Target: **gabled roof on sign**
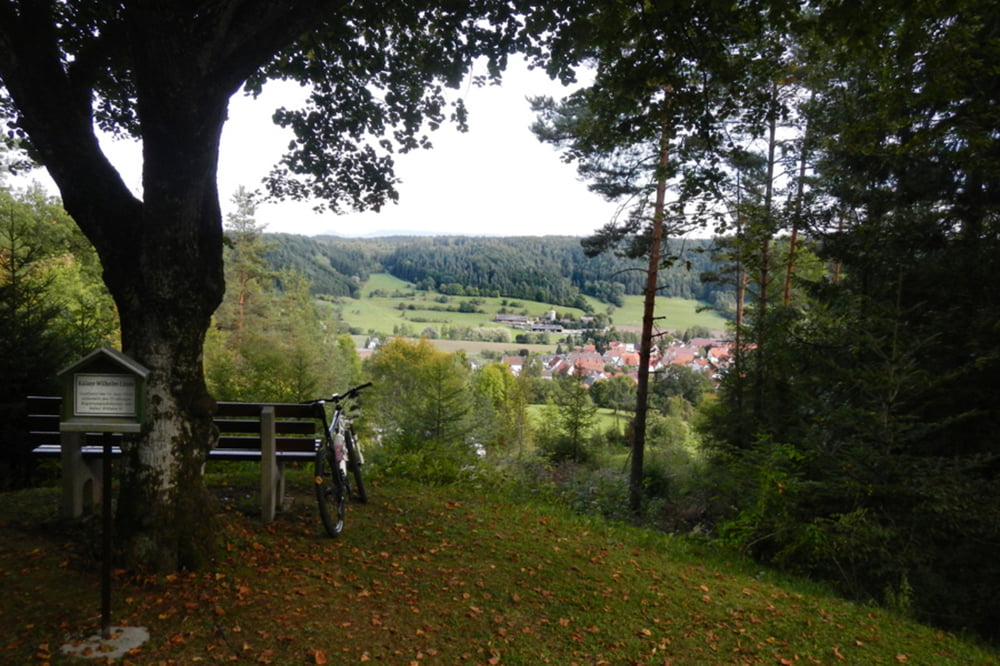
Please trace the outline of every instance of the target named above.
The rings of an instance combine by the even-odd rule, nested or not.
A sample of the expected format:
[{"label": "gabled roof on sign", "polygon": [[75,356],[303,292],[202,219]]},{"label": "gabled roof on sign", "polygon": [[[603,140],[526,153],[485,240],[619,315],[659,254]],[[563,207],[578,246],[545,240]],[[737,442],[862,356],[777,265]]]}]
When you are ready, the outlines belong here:
[{"label": "gabled roof on sign", "polygon": [[57,373],[57,376],[62,376],[74,372],[91,364],[100,358],[105,358],[122,367],[122,369],[139,376],[141,379],[145,379],[149,373],[149,370],[128,356],[121,352],[109,347],[102,347],[91,352],[80,359],[68,365]]}]

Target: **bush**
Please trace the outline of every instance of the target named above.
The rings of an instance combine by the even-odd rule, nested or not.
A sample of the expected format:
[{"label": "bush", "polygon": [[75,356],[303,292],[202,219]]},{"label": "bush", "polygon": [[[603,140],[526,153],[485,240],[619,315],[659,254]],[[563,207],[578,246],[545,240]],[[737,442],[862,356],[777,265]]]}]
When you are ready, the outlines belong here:
[{"label": "bush", "polygon": [[570,438],[558,432],[539,433],[538,448],[540,453],[550,462],[556,464],[568,462],[572,463],[583,464],[592,462],[594,458],[593,454],[589,447],[585,446],[580,442],[575,442]]},{"label": "bush", "polygon": [[374,475],[390,478],[402,478],[433,486],[442,486],[464,481],[469,481],[479,477],[481,472],[481,460],[472,447],[454,446],[435,446],[431,444],[416,450],[395,446],[391,443],[383,443],[383,445],[369,448],[366,452]]},{"label": "bush", "polygon": [[586,515],[598,515],[610,520],[625,521],[630,519],[628,496],[628,473],[606,467],[594,469],[577,467],[575,472],[562,486],[564,502],[572,508],[575,513]]}]

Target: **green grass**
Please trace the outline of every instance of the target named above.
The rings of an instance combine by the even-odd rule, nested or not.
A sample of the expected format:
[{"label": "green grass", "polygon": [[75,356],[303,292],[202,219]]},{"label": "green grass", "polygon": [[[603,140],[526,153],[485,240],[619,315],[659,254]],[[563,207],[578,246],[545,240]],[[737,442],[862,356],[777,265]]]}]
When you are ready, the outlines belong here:
[{"label": "green grass", "polygon": [[[334,305],[340,309],[345,322],[354,329],[390,334],[403,324],[417,336],[429,325],[440,332],[443,326],[493,326],[509,330],[512,340],[517,331],[495,324],[493,318],[502,309],[537,317],[543,316],[553,309],[579,317],[585,314],[582,310],[526,300],[488,297],[448,297],[446,304],[437,301],[440,295],[415,290],[412,285],[387,274],[373,274],[362,288],[360,299],[340,298]],[[680,331],[698,325],[714,330],[725,330],[725,320],[712,312],[697,312],[697,301],[678,299],[659,299],[656,313],[665,317],[659,323],[660,327]],[[616,309],[612,315],[615,325],[624,328],[641,327],[642,311],[642,296],[628,296],[624,307]],[[457,308],[460,303],[474,301],[481,313],[446,312],[443,308]],[[595,311],[606,312],[608,306],[593,299],[587,298]],[[490,344],[487,348],[495,350],[496,344]],[[517,348],[512,341],[507,348]],[[387,295],[373,296],[377,291]]]},{"label": "green grass", "polygon": [[368,294],[374,290],[383,290],[391,292],[396,290],[400,290],[404,291],[413,289],[413,285],[386,273],[377,273],[371,275],[361,291],[365,294]]},{"label": "green grass", "polygon": [[[343,299],[344,316],[350,325],[366,330],[391,331],[394,325],[405,323],[418,330],[429,325],[439,328],[443,324],[475,327],[480,326],[496,326],[500,328],[508,328],[494,324],[493,319],[502,308],[519,312],[525,311],[531,316],[542,316],[553,308],[579,316],[584,312],[578,309],[557,307],[549,304],[505,298],[448,296],[446,303],[439,302],[440,294],[418,291],[410,284],[386,274],[373,274],[361,289],[362,298],[357,300]],[[475,307],[483,313],[465,313],[444,311],[445,307],[457,308],[462,302],[478,301]],[[372,296],[377,292],[382,292],[387,295]],[[512,307],[510,303],[517,303],[517,308]],[[406,308],[400,310],[400,303]]]},{"label": "green grass", "polygon": [[[697,301],[677,298],[657,298],[654,315],[658,318],[655,325],[661,330],[669,330],[681,333],[685,330],[697,326],[703,326],[712,331],[726,331],[727,320],[712,311],[697,311],[705,305]],[[616,326],[620,328],[641,326],[643,309],[643,296],[625,296],[625,304],[613,312],[612,317]]]},{"label": "green grass", "polygon": [[[613,409],[605,408],[596,408],[596,413],[591,432],[604,432],[611,426],[619,427],[623,432],[626,423],[632,418],[633,412],[620,410],[616,415]],[[528,412],[533,422],[537,424],[541,419],[545,418],[545,411],[548,405],[540,404],[528,404]]]},{"label": "green grass", "polygon": [[632,412],[618,410],[617,414],[614,410],[606,408],[598,408],[597,413],[593,427],[593,431],[603,433],[611,428],[615,428],[620,432],[624,433],[626,425],[634,415]]},{"label": "green grass", "polygon": [[[452,488],[434,489],[398,483],[374,486],[370,505],[351,505],[343,538],[335,541],[321,536],[307,470],[291,471],[289,482],[290,508],[267,527],[227,499],[218,505],[220,553],[209,570],[165,576],[115,576],[112,623],[147,626],[152,639],[125,660],[135,664],[239,661],[276,664],[380,662],[394,664],[780,664],[784,663],[929,664],[995,664],[998,653],[881,611],[778,582],[723,558],[702,543],[568,515],[564,511],[520,504]],[[90,529],[38,515],[38,503],[54,508],[58,492],[0,494],[1,619],[6,629],[0,649],[0,663],[71,663],[58,648],[73,636],[93,633],[99,608],[98,568],[90,548]],[[220,498],[255,492],[253,481],[243,490],[239,473],[220,490]]]}]

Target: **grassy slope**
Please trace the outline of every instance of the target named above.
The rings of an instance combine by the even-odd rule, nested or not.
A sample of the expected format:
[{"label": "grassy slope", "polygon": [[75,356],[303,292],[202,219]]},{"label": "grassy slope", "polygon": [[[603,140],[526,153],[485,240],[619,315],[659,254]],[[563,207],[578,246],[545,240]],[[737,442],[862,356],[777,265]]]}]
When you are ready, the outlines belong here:
[{"label": "grassy slope", "polygon": [[[517,312],[527,311],[531,316],[542,316],[554,308],[550,304],[518,300],[515,309],[508,304],[514,299],[480,298],[484,303],[478,306],[485,314],[445,312],[428,309],[433,307],[454,306],[472,299],[465,297],[450,297],[447,305],[434,301],[435,295],[417,291],[411,297],[371,297],[372,291],[381,290],[387,294],[414,292],[412,285],[385,274],[373,274],[362,290],[362,299],[340,299],[344,318],[350,325],[365,331],[373,330],[391,333],[396,325],[406,324],[417,334],[429,325],[440,330],[442,325],[477,326],[497,326],[491,321],[507,300],[507,309]],[[682,299],[659,299],[656,315],[664,317],[659,323],[661,328],[681,331],[696,325],[706,326],[711,330],[725,330],[725,321],[712,312],[696,312],[698,302]],[[612,316],[615,325],[623,327],[636,327],[642,324],[642,296],[628,296],[624,306],[615,310]],[[556,307],[559,312],[571,313],[578,317],[584,314],[580,309]],[[593,299],[588,299],[596,311],[605,311],[608,306]],[[399,310],[400,303],[408,307],[413,304],[417,310]]]},{"label": "grassy slope", "polygon": [[[831,663],[884,664],[984,664],[996,661],[998,654],[879,611],[809,594],[755,577],[688,542],[453,490],[397,485],[375,487],[370,505],[350,507],[347,529],[340,541],[320,537],[307,471],[291,473],[292,507],[266,528],[239,510],[255,498],[253,469],[238,484],[219,491],[229,499],[220,510],[222,552],[214,567],[201,573],[149,578],[119,577],[115,582],[113,623],[147,626],[152,639],[127,659],[133,663],[178,663],[230,661],[283,664],[380,662],[394,664],[599,664],[603,663],[752,664]],[[100,606],[96,564],[91,558],[96,539],[85,530],[54,522],[55,490],[0,494],[0,620],[7,630],[0,646],[0,663],[70,663],[58,653],[68,634],[92,632]]]}]

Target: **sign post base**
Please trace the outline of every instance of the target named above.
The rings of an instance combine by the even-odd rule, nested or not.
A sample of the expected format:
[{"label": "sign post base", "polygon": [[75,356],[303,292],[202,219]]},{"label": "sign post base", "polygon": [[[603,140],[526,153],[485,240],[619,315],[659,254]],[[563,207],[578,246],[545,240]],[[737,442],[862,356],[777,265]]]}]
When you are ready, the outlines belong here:
[{"label": "sign post base", "polygon": [[105,638],[98,634],[93,635],[83,640],[68,642],[61,647],[62,654],[90,659],[117,659],[123,657],[149,640],[150,635],[147,628],[127,626],[125,627],[111,627],[110,637]]}]

